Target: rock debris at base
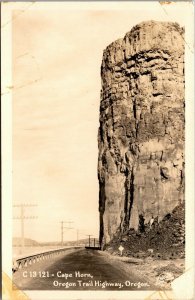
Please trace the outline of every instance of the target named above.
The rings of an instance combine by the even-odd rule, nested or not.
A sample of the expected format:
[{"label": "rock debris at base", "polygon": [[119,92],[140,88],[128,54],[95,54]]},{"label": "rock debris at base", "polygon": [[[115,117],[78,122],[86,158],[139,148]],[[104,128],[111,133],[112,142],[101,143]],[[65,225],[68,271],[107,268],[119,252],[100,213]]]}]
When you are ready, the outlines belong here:
[{"label": "rock debris at base", "polygon": [[132,230],[128,230],[122,234],[119,230],[113,238],[107,245],[106,248],[109,253],[116,255],[120,255],[120,251],[118,249],[118,245],[122,245],[124,247],[123,256],[131,256],[137,258],[143,258],[150,257],[153,259],[164,259],[173,260],[177,258],[185,258],[185,235],[184,212],[184,205],[179,205],[171,213],[166,215],[161,222],[158,223],[154,222],[152,228],[150,229],[147,223],[143,232]]}]

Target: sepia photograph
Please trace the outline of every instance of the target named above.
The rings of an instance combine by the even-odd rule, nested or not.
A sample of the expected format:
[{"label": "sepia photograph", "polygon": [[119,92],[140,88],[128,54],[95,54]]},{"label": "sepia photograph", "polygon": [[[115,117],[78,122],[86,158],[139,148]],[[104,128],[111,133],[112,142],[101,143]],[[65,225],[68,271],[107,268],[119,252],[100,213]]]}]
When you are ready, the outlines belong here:
[{"label": "sepia photograph", "polygon": [[87,2],[37,2],[5,3],[2,8],[2,37],[5,43],[2,49],[3,62],[2,101],[2,163],[3,187],[2,191],[3,237],[2,263],[4,299],[31,299],[35,300],[62,299],[147,299],[174,299],[191,300],[194,292],[193,261],[194,242],[193,231],[194,208],[192,191],[193,173],[193,57],[193,5],[189,2]]}]

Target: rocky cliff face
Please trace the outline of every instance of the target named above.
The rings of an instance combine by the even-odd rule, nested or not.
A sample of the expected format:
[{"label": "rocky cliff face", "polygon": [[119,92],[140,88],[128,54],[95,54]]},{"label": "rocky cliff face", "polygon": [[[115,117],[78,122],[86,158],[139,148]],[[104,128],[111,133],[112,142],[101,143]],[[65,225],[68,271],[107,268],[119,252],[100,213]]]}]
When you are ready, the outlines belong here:
[{"label": "rocky cliff face", "polygon": [[169,23],[149,21],[136,26],[122,38],[110,44],[104,51],[101,69],[102,85],[100,111],[100,123],[98,140],[99,144],[98,174],[100,187],[99,198],[100,224],[100,241],[106,244],[113,238],[117,231],[122,231],[133,228],[136,232],[153,217],[161,221],[166,214],[170,212],[178,205],[184,201],[184,71],[184,30],[175,23]]}]

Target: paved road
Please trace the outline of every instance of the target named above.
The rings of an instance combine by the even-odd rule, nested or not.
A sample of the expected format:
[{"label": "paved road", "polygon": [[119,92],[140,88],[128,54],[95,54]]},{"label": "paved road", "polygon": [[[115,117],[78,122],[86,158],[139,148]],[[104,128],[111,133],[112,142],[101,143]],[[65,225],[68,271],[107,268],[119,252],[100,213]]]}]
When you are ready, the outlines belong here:
[{"label": "paved road", "polygon": [[[49,266],[44,266],[45,262],[33,264],[32,266],[22,269],[14,273],[13,277],[13,281],[20,289],[29,290],[119,290],[148,290],[152,289],[146,281],[125,270],[125,262],[117,262],[115,263],[97,250],[76,249],[70,253],[57,258],[51,262]],[[142,286],[140,289],[140,283]]]}]

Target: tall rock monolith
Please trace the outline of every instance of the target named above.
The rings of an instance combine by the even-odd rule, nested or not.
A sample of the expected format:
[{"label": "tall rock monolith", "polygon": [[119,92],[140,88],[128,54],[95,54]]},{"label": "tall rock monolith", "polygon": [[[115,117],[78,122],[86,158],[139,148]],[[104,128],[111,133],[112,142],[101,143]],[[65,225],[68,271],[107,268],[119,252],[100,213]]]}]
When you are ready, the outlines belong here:
[{"label": "tall rock monolith", "polygon": [[106,244],[112,239],[116,232],[132,228],[137,231],[141,221],[148,222],[153,218],[158,217],[159,222],[168,213],[172,211],[178,204],[184,201],[184,83],[184,30],[176,23],[149,21],[136,26],[122,38],[112,43],[104,50],[101,71],[102,85],[100,109],[100,124],[98,137],[99,151],[98,166],[99,188],[100,234],[101,243]]}]

